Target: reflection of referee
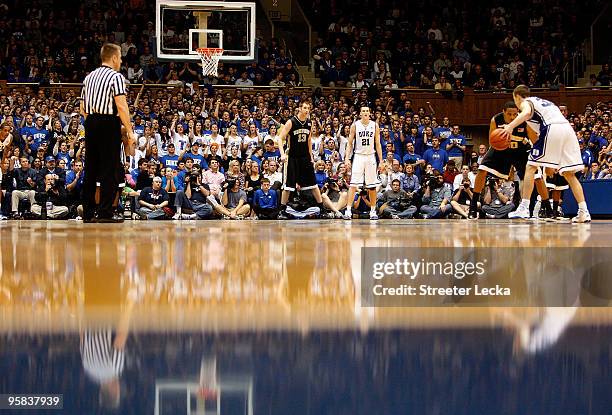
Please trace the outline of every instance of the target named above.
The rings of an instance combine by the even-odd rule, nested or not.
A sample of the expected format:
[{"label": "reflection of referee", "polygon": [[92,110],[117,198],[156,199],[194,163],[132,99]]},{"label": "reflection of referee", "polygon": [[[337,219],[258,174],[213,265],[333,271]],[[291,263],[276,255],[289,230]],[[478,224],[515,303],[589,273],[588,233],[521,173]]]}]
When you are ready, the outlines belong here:
[{"label": "reflection of referee", "polygon": [[[126,96],[125,78],[118,71],[121,64],[121,50],[119,46],[112,44],[105,44],[100,50],[102,65],[85,77],[81,97],[81,111],[85,116],[85,145],[86,153],[85,174],[83,187],[84,207],[83,222],[117,222],[113,218],[113,202],[118,186],[117,172],[120,168],[121,134],[121,123],[125,127],[127,134],[123,139],[125,147],[133,154],[135,141],[134,134],[132,130]],[[100,195],[99,204],[96,216],[96,187],[98,182],[100,186]]]}]

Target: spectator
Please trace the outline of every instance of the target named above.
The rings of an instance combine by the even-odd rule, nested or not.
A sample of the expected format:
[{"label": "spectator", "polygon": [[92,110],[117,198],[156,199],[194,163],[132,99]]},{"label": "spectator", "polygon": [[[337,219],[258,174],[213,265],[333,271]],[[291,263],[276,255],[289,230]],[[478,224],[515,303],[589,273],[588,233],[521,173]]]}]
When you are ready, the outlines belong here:
[{"label": "spectator", "polygon": [[401,185],[400,180],[394,179],[391,184],[391,189],[384,192],[379,199],[379,203],[382,203],[379,209],[382,217],[394,219],[411,219],[417,211],[417,207],[412,204],[412,196],[405,191],[401,189]]},{"label": "spectator", "polygon": [[449,187],[445,186],[443,180],[443,176],[438,174],[437,176],[432,177],[424,187],[425,189],[422,200],[423,204],[420,209],[424,219],[444,218],[452,211],[452,207],[450,203],[451,199],[451,192]]},{"label": "spectator", "polygon": [[454,160],[457,167],[463,164],[464,155],[466,148],[466,140],[464,136],[459,133],[460,129],[459,125],[453,125],[451,132],[447,140],[443,143],[448,154],[449,160]]},{"label": "spectator", "polygon": [[67,217],[69,213],[69,209],[67,206],[67,202],[66,191],[64,185],[56,181],[56,175],[52,174],[47,174],[44,179],[44,181],[38,189],[35,197],[36,203],[32,205],[31,212],[38,217],[42,217],[44,219],[61,219]]},{"label": "spectator", "polygon": [[457,190],[461,187],[465,180],[470,180],[470,188],[474,189],[475,180],[476,176],[470,170],[469,166],[463,164],[460,174],[456,175],[453,184],[453,191]]},{"label": "spectator", "polygon": [[[208,203],[208,199],[211,194],[209,186],[202,182],[201,174],[191,174],[185,177],[185,181],[184,190],[177,190],[174,204],[176,212],[172,219],[185,219],[189,220],[200,219],[200,220],[208,218],[212,215],[213,211],[212,207]],[[183,209],[191,211],[193,213],[183,213]]]},{"label": "spectator", "polygon": [[463,179],[456,190],[451,201],[451,205],[453,208],[462,218],[467,219],[469,215],[469,210],[472,198],[474,196],[471,189],[472,183],[469,178],[462,175],[458,175],[457,178]]},{"label": "spectator", "polygon": [[11,194],[12,201],[11,205],[12,219],[20,219],[20,215],[18,212],[18,208],[20,200],[25,199],[29,200],[30,204],[30,209],[35,203],[36,190],[37,185],[36,180],[36,172],[30,167],[30,163],[28,157],[22,155],[19,161],[20,165],[19,169],[15,170],[15,187]]},{"label": "spectator", "polygon": [[425,162],[432,165],[433,169],[442,172],[449,159],[448,153],[444,150],[440,148],[439,138],[433,136],[432,141],[432,147],[424,152],[423,158]]},{"label": "spectator", "polygon": [[249,215],[251,209],[247,201],[247,196],[244,190],[241,189],[239,181],[234,178],[227,180],[226,185],[225,183],[226,190],[223,194],[221,204],[214,202],[213,204],[215,211],[216,211],[223,215],[223,219],[243,219]]},{"label": "spectator", "polygon": [[507,190],[509,188],[501,187],[498,179],[494,178],[490,178],[483,194],[482,201],[482,210],[486,215],[487,218],[493,218],[497,219],[506,218],[508,214],[516,208],[512,200],[513,194],[509,194]]},{"label": "spectator", "polygon": [[264,178],[261,181],[261,188],[255,191],[253,201],[253,209],[258,219],[272,219],[274,220],[278,218],[278,196],[275,190],[271,189],[270,179]]},{"label": "spectator", "polygon": [[140,206],[138,210],[136,211],[141,220],[158,220],[168,218],[164,209],[169,203],[169,195],[162,187],[162,180],[160,176],[155,176],[152,181],[152,187],[147,187],[142,190],[138,198],[138,202]]}]

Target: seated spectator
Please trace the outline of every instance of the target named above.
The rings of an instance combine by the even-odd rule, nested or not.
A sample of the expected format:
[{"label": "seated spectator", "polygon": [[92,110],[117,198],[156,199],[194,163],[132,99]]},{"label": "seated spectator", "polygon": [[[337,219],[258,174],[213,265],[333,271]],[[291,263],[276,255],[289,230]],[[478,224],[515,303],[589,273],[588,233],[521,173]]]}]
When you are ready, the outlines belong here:
[{"label": "seated spectator", "polygon": [[346,208],[348,192],[340,188],[337,178],[328,178],[321,190],[322,192],[322,196],[323,206],[327,209],[331,210],[333,217],[337,218],[341,218],[342,216],[341,210]]},{"label": "seated spectator", "polygon": [[414,170],[412,164],[405,164],[405,173],[401,182],[401,188],[412,198],[418,193],[421,188],[420,181],[418,177],[414,174]]},{"label": "seated spectator", "polygon": [[444,182],[452,186],[454,182],[455,178],[459,173],[455,165],[455,161],[450,159],[444,168],[443,176],[444,178]]},{"label": "seated spectator", "polygon": [[[46,174],[44,181],[38,189],[35,197],[36,203],[32,205],[31,212],[38,217],[44,218],[45,215],[49,219],[59,219],[66,218],[69,213],[69,209],[67,206],[67,200],[65,187],[56,180],[57,175],[51,174]],[[43,216],[43,209],[46,213]]]},{"label": "seated spectator", "polygon": [[463,164],[460,174],[457,174],[454,179],[452,188],[454,192],[461,187],[462,187],[462,183],[466,180],[470,180],[470,188],[474,189],[475,180],[476,176],[470,170],[469,166]]},{"label": "seated spectator", "polygon": [[356,193],[354,201],[351,210],[353,218],[360,219],[358,218],[364,219],[368,218],[371,211],[371,203],[369,199],[368,192],[366,189],[364,189],[357,193]]},{"label": "seated spectator", "polygon": [[411,219],[417,211],[417,209],[412,202],[412,197],[408,193],[401,189],[401,183],[399,179],[394,179],[391,184],[391,189],[384,192],[379,198],[379,203],[381,203],[379,210],[381,217],[395,219]]},{"label": "seated spectator", "polygon": [[19,219],[20,215],[18,212],[19,201],[23,199],[28,199],[30,203],[30,209],[35,203],[36,190],[37,185],[36,180],[36,174],[35,170],[31,168],[28,157],[22,156],[19,161],[20,164],[20,168],[15,170],[15,185],[14,189],[11,193],[11,214],[13,219]]},{"label": "seated spectator", "polygon": [[279,210],[278,209],[278,196],[275,190],[271,189],[270,179],[264,178],[261,181],[261,188],[255,191],[253,199],[253,210],[258,219],[277,219]]},{"label": "seated spectator", "polygon": [[472,183],[469,178],[464,177],[463,175],[459,175],[458,178],[462,178],[460,185],[455,191],[453,197],[451,201],[451,205],[455,211],[464,218],[467,219],[469,215],[469,210],[471,201],[473,197],[473,194],[471,189]]},{"label": "seated spectator", "polygon": [[271,184],[273,189],[277,191],[281,189],[283,180],[282,173],[278,171],[277,172],[278,164],[275,160],[269,160],[268,173],[264,173],[264,177],[268,179]]},{"label": "seated spectator", "polygon": [[210,169],[205,171],[202,175],[202,183],[208,185],[211,195],[218,200],[220,200],[222,187],[225,181],[225,177],[219,170],[220,165],[218,160],[211,160],[210,165]]},{"label": "seated spectator", "polygon": [[138,198],[139,208],[136,212],[142,220],[153,220],[166,219],[167,217],[165,210],[163,209],[169,205],[169,195],[162,187],[162,181],[161,177],[155,176],[152,181],[152,187],[147,187],[142,190]]},{"label": "seated spectator", "polygon": [[452,207],[450,203],[451,199],[451,192],[449,187],[444,184],[443,176],[439,174],[430,178],[424,187],[424,192],[422,200],[423,204],[420,209],[424,219],[444,218],[452,211]]},{"label": "seated spectator", "polygon": [[[172,219],[185,219],[189,220],[209,218],[213,212],[213,208],[208,203],[208,199],[211,194],[209,186],[202,182],[201,176],[198,171],[196,174],[192,173],[185,177],[184,190],[177,190],[174,204],[176,212]],[[189,210],[191,213],[183,213],[183,210]]]},{"label": "seated spectator", "polygon": [[516,208],[512,200],[514,194],[508,194],[509,188],[503,187],[500,184],[499,180],[495,178],[489,178],[487,185],[483,193],[482,200],[482,210],[485,214],[487,218],[493,218],[497,219],[506,218],[510,212]]},{"label": "seated spectator", "polygon": [[328,176],[327,172],[325,171],[326,165],[325,167],[325,162],[321,160],[320,160],[315,163],[315,177],[317,185],[322,189],[327,182]]},{"label": "seated spectator", "polygon": [[598,180],[604,178],[607,173],[608,172],[601,171],[599,162],[595,161],[591,163],[591,167],[587,174],[583,176],[583,180]]},{"label": "seated spectator", "polygon": [[243,219],[249,215],[251,209],[247,201],[247,196],[245,191],[241,189],[239,181],[234,178],[228,178],[225,184],[225,190],[222,196],[221,204],[218,203],[209,199],[213,204],[214,210],[223,215],[223,219]]}]

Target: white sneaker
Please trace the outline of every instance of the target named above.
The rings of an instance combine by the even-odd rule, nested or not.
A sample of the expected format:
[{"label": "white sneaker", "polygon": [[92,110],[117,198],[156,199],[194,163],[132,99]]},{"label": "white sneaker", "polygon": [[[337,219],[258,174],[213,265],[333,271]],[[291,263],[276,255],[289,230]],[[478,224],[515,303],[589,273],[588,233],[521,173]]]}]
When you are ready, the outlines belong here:
[{"label": "white sneaker", "polygon": [[520,205],[518,209],[514,211],[509,213],[508,216],[509,219],[529,219],[530,217],[528,208],[522,208]]},{"label": "white sneaker", "polygon": [[8,217],[5,216],[0,214],[0,220],[8,220]]},{"label": "white sneaker", "polygon": [[393,214],[392,216],[391,214],[391,219],[395,219],[396,220],[401,218],[397,215]]},{"label": "white sneaker", "polygon": [[337,219],[341,219],[343,217],[342,213],[338,211],[339,212],[335,212],[334,214],[334,217]]},{"label": "white sneaker", "polygon": [[591,217],[589,212],[585,210],[580,210],[580,208],[576,217],[572,218],[572,223],[586,223],[591,222]]},{"label": "white sneaker", "polygon": [[184,220],[195,220],[197,216],[195,213],[193,214],[182,214],[181,217]]},{"label": "white sneaker", "polygon": [[369,218],[371,219],[369,220],[377,220],[379,219],[377,214],[375,213],[377,212],[370,212]]},{"label": "white sneaker", "polygon": [[181,218],[181,214],[177,213],[176,212],[174,216],[173,214],[172,220],[180,220]]},{"label": "white sneaker", "polygon": [[350,211],[346,211],[344,215],[343,214],[343,219],[346,220],[351,220],[352,218],[352,213]]}]

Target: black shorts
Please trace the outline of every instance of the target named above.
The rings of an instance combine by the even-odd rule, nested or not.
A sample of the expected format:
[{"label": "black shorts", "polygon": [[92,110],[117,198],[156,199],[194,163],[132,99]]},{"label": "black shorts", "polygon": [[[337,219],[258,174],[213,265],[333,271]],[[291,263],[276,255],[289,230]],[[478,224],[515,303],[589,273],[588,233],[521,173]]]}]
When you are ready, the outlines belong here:
[{"label": "black shorts", "polygon": [[284,167],[284,176],[283,190],[295,191],[298,184],[300,185],[301,190],[305,190],[314,189],[317,185],[315,176],[313,163],[311,161],[310,157],[291,157],[290,155]]},{"label": "black shorts", "polygon": [[546,180],[546,185],[548,189],[556,191],[561,191],[569,189],[569,185],[565,178],[560,174],[559,173],[555,173],[552,177],[547,177]]},{"label": "black shorts", "polygon": [[496,150],[491,147],[485,155],[479,167],[479,170],[483,170],[503,179],[507,179],[513,165],[516,170],[517,174],[522,180],[524,176],[528,158],[528,152],[524,152],[520,150],[504,150],[502,151]]}]

